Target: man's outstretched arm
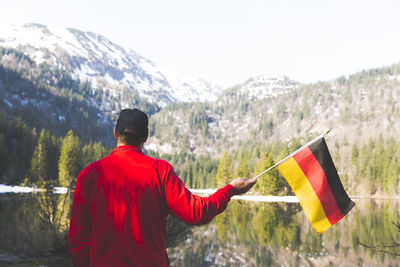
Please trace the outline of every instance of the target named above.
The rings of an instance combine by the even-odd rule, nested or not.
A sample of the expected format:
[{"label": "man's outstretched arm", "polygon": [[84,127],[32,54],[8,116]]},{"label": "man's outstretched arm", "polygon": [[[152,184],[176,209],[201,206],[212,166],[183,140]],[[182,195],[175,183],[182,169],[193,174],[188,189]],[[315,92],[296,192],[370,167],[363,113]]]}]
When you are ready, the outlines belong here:
[{"label": "man's outstretched arm", "polygon": [[219,189],[213,194],[207,197],[202,197],[192,194],[184,185],[181,179],[177,175],[171,166],[167,163],[167,170],[164,184],[166,200],[170,211],[173,215],[189,224],[196,225],[206,224],[212,220],[215,216],[224,211],[228,203],[233,195],[242,194],[248,191],[253,187],[257,180],[253,179],[236,178],[229,184],[224,187]]}]

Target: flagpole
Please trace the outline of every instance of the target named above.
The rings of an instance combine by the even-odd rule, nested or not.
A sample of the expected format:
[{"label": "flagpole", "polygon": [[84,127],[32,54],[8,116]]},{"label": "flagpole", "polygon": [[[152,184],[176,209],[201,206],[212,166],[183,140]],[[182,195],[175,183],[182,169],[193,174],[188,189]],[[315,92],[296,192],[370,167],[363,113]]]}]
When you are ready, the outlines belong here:
[{"label": "flagpole", "polygon": [[255,179],[261,176],[269,171],[275,167],[279,165],[290,158],[297,153],[306,147],[310,145],[316,141],[322,138],[330,132],[331,131],[329,128],[329,130],[317,137],[292,153],[272,166],[270,167],[266,170],[259,174],[255,177],[252,179]]}]

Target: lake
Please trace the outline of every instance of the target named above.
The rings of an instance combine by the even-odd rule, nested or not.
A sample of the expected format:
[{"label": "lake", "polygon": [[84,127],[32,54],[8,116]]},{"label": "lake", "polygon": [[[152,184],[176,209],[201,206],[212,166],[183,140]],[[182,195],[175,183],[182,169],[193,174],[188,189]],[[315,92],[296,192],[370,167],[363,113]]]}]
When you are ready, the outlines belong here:
[{"label": "lake", "polygon": [[[393,223],[400,222],[400,202],[396,200],[355,199],[356,205],[344,218],[321,235],[317,234],[305,216],[298,203],[264,203],[232,200],[226,212],[218,216],[208,225],[197,227],[188,227],[173,220],[169,219],[168,252],[172,266],[380,266],[399,266],[400,257],[381,252],[362,246],[361,243],[371,246],[393,245],[393,242],[400,242],[400,234]],[[41,265],[54,266],[72,266],[65,254],[70,199],[66,194],[27,193],[23,194],[7,193],[0,195],[0,265],[37,266]],[[383,248],[389,252],[400,254],[400,248]]]}]

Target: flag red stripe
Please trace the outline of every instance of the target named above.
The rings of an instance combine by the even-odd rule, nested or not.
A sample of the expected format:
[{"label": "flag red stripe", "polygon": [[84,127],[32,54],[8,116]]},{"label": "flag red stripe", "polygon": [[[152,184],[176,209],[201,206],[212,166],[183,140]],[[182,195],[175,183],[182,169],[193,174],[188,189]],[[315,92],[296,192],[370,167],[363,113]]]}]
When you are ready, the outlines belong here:
[{"label": "flag red stripe", "polygon": [[317,160],[314,156],[310,149],[307,147],[295,155],[294,154],[294,158],[301,169],[309,181],[320,201],[327,217],[327,218],[332,225],[344,217],[331,190],[325,173]]},{"label": "flag red stripe", "polygon": [[355,204],[348,196],[344,189],[339,177],[336,169],[333,162],[326,143],[323,137],[322,139],[318,140],[309,146],[309,148],[318,162],[327,177],[328,183],[331,190],[343,215],[345,215],[352,209]]}]

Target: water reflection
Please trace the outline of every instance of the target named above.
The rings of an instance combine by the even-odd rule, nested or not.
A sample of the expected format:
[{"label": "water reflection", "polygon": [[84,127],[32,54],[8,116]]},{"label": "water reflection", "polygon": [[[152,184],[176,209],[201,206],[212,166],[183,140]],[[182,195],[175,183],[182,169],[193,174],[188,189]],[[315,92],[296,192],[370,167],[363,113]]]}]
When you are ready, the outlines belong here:
[{"label": "water reflection", "polygon": [[[362,246],[358,242],[376,245],[391,244],[395,241],[400,241],[400,234],[391,222],[399,220],[399,202],[383,201],[362,200],[357,202],[357,208],[322,235],[317,235],[297,203],[252,203],[240,201],[233,202],[225,213],[218,216],[213,223],[195,232],[193,237],[182,246],[169,250],[175,266],[212,266],[222,264],[229,266],[268,266],[273,265],[302,266],[375,266],[379,265],[390,266],[398,266],[399,257],[376,252]],[[400,248],[393,248],[398,253]]]},{"label": "water reflection", "polygon": [[[273,265],[302,266],[375,266],[379,265],[390,266],[397,266],[400,258],[386,254],[375,252],[360,245],[359,242],[371,245],[388,245],[400,240],[400,234],[391,222],[399,222],[399,202],[363,200],[357,202],[357,206],[344,218],[322,235],[318,235],[308,221],[298,203],[257,203],[233,200],[226,211],[208,225],[194,228],[189,227],[169,217],[168,226],[168,252],[173,266],[268,266]],[[0,254],[15,255],[21,257],[40,257],[48,259],[58,257],[64,259],[53,266],[70,266],[66,251],[66,246],[71,200],[71,194],[0,194]],[[392,248],[393,252],[399,253],[399,248]],[[188,240],[184,241],[189,234]]]},{"label": "water reflection", "polygon": [[52,255],[66,258],[66,241],[69,225],[69,220],[71,201],[71,194],[51,194],[47,193],[37,194],[0,194],[0,250],[5,253],[23,258],[28,257],[46,257]]}]

